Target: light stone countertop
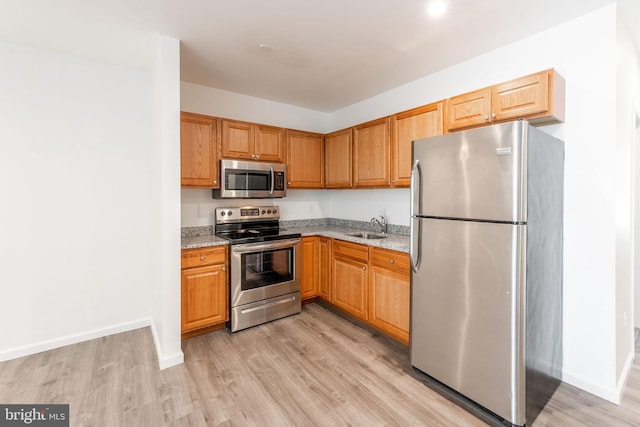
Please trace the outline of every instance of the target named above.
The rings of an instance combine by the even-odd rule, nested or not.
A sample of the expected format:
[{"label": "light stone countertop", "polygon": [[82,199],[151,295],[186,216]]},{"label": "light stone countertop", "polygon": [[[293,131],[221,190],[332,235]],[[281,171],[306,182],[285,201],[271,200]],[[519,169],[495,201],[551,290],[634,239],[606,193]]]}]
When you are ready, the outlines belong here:
[{"label": "light stone countertop", "polygon": [[[336,219],[314,219],[311,220],[281,221],[281,229],[300,233],[303,237],[312,236],[322,236],[382,248],[409,253],[410,241],[408,234],[408,227],[389,225],[390,232],[383,239],[367,239],[350,236],[348,234],[360,233],[381,234],[367,222]],[[181,245],[182,249],[201,248],[228,244],[227,240],[215,236],[213,226],[202,226],[198,227],[183,227],[182,232]]]}]

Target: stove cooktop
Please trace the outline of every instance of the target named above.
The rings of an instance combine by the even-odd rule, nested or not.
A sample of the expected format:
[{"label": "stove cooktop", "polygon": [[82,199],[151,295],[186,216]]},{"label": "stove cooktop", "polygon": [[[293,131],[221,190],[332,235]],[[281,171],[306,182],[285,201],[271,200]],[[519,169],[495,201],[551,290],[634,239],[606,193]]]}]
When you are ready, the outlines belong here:
[{"label": "stove cooktop", "polygon": [[279,208],[276,206],[264,207],[247,206],[236,208],[216,208],[216,223],[215,234],[219,237],[224,238],[235,244],[270,241],[301,237],[301,233],[296,233],[280,228],[279,223]]}]

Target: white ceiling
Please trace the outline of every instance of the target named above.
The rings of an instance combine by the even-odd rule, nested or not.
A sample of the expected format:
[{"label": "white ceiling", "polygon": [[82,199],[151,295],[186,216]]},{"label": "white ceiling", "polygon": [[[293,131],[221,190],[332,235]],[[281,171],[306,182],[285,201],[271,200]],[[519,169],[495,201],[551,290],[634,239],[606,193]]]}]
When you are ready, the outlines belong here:
[{"label": "white ceiling", "polygon": [[[326,112],[336,110],[571,19],[611,3],[616,0],[447,0],[447,13],[436,21],[425,15],[425,0],[0,0],[0,40],[49,49],[109,62],[144,67],[151,63],[157,33],[181,39],[181,80]],[[640,19],[639,0],[619,0],[619,4]],[[639,21],[629,18],[633,32]]]}]

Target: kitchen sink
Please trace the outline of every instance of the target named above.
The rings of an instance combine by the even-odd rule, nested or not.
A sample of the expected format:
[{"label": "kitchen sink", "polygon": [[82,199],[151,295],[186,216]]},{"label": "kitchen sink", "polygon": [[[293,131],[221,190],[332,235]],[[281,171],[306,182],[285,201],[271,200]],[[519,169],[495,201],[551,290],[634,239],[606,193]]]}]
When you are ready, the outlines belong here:
[{"label": "kitchen sink", "polygon": [[373,234],[364,232],[359,232],[361,233],[357,233],[347,234],[348,236],[366,239],[382,239],[388,237],[384,235]]}]

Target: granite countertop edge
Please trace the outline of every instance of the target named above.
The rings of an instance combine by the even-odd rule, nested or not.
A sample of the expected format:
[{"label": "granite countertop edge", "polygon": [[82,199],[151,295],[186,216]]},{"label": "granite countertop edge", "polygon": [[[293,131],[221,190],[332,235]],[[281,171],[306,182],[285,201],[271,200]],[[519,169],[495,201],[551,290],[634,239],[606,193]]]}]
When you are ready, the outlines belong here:
[{"label": "granite countertop edge", "polygon": [[[367,239],[350,236],[348,234],[362,232],[363,228],[326,225],[320,225],[316,226],[306,226],[302,227],[290,226],[283,227],[287,230],[293,232],[298,232],[304,237],[319,236],[343,240],[345,241],[407,253],[409,252],[410,242],[408,235],[391,233],[384,235],[387,237],[380,239]],[[189,249],[228,245],[228,241],[209,233],[210,234],[190,235],[183,235],[181,241],[181,249]]]}]

